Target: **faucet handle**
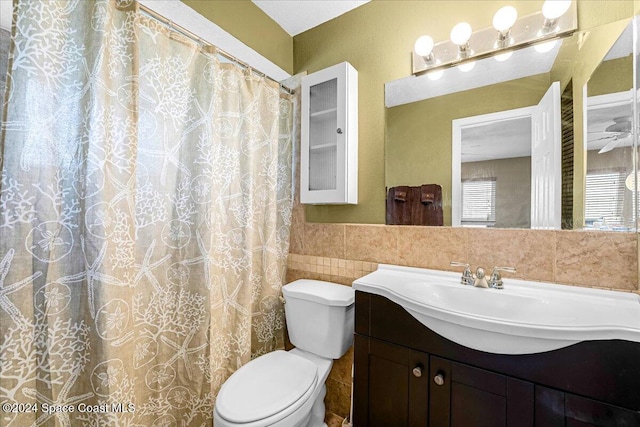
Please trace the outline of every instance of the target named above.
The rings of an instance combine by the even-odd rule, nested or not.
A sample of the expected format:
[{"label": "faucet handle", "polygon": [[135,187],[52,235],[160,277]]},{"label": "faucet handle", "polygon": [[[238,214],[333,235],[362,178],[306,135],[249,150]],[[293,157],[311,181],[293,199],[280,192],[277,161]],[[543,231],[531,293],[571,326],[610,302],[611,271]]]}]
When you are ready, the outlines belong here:
[{"label": "faucet handle", "polygon": [[464,267],[464,269],[462,273],[461,282],[464,285],[472,285],[474,280],[473,273],[471,272],[470,265],[467,263],[457,262],[453,261],[449,263],[451,264],[449,265],[454,266]]},{"label": "faucet handle", "polygon": [[451,261],[450,264],[452,266],[458,266],[468,268],[470,269],[470,264],[461,262]]},{"label": "faucet handle", "polygon": [[516,268],[512,267],[494,267],[491,274],[489,281],[489,287],[497,289],[503,289],[503,284],[502,277],[499,271],[504,271],[514,273],[516,272]]}]

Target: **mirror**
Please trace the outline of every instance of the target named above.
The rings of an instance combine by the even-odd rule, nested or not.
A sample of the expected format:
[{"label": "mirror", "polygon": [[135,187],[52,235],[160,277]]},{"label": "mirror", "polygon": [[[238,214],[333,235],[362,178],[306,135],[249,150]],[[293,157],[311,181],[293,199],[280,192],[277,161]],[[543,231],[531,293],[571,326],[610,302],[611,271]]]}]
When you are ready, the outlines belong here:
[{"label": "mirror", "polygon": [[453,120],[452,200],[452,220],[454,226],[467,226],[509,228],[529,228],[531,224],[531,159],[533,106],[518,109]]},{"label": "mirror", "polygon": [[586,160],[585,194],[585,228],[601,230],[628,231],[635,229],[635,223],[633,192],[634,184],[632,119],[633,113],[633,27],[629,25],[604,58],[587,83],[586,88],[586,137],[585,142]]},{"label": "mirror", "polygon": [[562,165],[562,130],[560,96],[560,82],[553,82],[537,105],[462,119],[453,120],[452,165],[452,220],[454,226],[516,228],[559,229],[561,225]]},{"label": "mirror", "polygon": [[[552,59],[545,59],[532,47],[516,51],[510,60],[502,63],[490,57],[477,62],[475,69],[465,74],[454,68],[447,69],[439,81],[428,81],[428,76],[411,77],[388,83],[385,88],[386,117],[385,166],[387,188],[403,185],[440,184],[443,190],[444,224],[491,227],[568,229],[594,225],[606,229],[594,219],[585,216],[585,162],[583,118],[587,95],[583,93],[584,84],[596,75],[595,70],[618,38],[631,38],[632,32],[623,33],[624,28],[630,25],[630,19],[605,25],[567,37],[548,52]],[[469,124],[478,116],[490,117],[499,112],[521,112],[538,105],[549,88],[555,81],[559,82],[559,107],[562,126],[560,147],[556,147],[558,167],[543,174],[553,174],[557,183],[553,206],[535,201],[549,200],[547,196],[532,196],[538,186],[531,184],[533,179],[524,164],[532,165],[528,153],[507,154],[508,160],[499,153],[483,150],[477,134],[489,136],[495,146],[501,146],[500,138],[508,134],[513,145],[522,137],[513,133],[516,126],[524,124],[524,134],[530,134],[533,126],[498,118],[493,122]],[[485,198],[495,197],[493,214],[489,208],[462,223],[461,207],[456,208],[453,200],[462,200],[462,179],[466,181],[467,191],[483,186],[490,191],[483,194]],[[468,144],[461,142],[462,152],[454,153],[454,121],[468,119],[463,135],[470,138]],[[466,161],[464,153],[475,150],[474,154],[486,156],[485,160]],[[484,66],[489,77],[467,77]],[[460,170],[459,191],[452,182],[457,166]],[[542,226],[531,218],[549,215],[553,220],[545,219]],[[619,219],[609,218],[616,230],[623,230]],[[516,71],[505,72],[500,67],[514,59],[510,66]],[[502,179],[487,172],[497,169],[499,163]],[[517,178],[505,174],[507,170],[520,172]],[[633,78],[630,70],[619,70],[627,75],[627,82]],[[469,81],[479,81],[478,86],[467,86]],[[452,161],[459,155],[456,167]],[[420,88],[419,79],[425,83]]]}]

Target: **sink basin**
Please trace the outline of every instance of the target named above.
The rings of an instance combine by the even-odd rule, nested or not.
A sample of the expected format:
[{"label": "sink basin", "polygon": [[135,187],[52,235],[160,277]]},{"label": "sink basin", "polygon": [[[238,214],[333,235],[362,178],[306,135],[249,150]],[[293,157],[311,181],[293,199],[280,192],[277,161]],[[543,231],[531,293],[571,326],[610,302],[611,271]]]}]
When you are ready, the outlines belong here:
[{"label": "sink basin", "polygon": [[461,345],[486,352],[505,354],[532,354],[559,349],[582,341],[619,339],[640,342],[640,295],[628,293],[511,279],[506,278],[503,290],[477,288],[460,284],[460,273],[387,265],[380,265],[377,270],[353,282],[354,289],[382,296],[398,304],[423,324],[444,337]]}]

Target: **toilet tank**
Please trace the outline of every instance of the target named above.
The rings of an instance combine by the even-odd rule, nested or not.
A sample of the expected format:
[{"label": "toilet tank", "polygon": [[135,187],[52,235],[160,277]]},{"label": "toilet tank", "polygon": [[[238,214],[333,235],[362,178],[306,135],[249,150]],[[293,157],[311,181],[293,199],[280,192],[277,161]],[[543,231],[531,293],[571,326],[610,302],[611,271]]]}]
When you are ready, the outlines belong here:
[{"label": "toilet tank", "polygon": [[327,358],[338,359],[346,352],[353,343],[354,323],[354,310],[355,292],[351,287],[323,281],[300,279],[284,286],[283,293],[285,300],[285,313],[288,332],[291,343],[299,349]]}]

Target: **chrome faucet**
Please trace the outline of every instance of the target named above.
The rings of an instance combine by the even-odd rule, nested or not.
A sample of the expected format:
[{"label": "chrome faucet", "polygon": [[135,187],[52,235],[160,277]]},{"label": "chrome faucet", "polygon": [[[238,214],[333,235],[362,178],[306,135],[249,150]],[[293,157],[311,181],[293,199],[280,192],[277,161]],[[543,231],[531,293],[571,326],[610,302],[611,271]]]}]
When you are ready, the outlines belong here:
[{"label": "chrome faucet", "polygon": [[484,270],[481,266],[476,269],[475,279],[472,286],[476,287],[485,288],[489,288],[489,285],[486,278]]},{"label": "chrome faucet", "polygon": [[455,266],[464,267],[461,278],[461,284],[484,288],[502,289],[504,288],[501,274],[500,273],[501,271],[516,272],[515,267],[494,267],[488,280],[482,267],[477,267],[475,275],[471,272],[470,265],[466,263],[456,262],[451,262],[450,265]]},{"label": "chrome faucet", "polygon": [[514,267],[494,267],[489,280],[488,284],[490,288],[499,289],[503,289],[503,283],[500,271],[504,271],[514,273],[517,271]]},{"label": "chrome faucet", "polygon": [[464,267],[461,278],[461,284],[466,285],[473,285],[475,279],[471,271],[470,266],[469,264],[465,263],[457,262],[453,262],[453,260],[450,264],[451,266],[455,266]]}]

